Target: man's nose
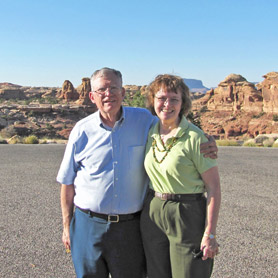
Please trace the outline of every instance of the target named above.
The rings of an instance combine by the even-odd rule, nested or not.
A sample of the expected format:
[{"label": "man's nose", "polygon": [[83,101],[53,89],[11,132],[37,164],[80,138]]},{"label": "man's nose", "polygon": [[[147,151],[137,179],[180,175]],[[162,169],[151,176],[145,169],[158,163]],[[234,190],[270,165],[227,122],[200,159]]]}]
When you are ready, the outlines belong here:
[{"label": "man's nose", "polygon": [[104,92],[104,95],[108,95],[113,94],[112,92],[112,88],[108,87],[107,87]]}]

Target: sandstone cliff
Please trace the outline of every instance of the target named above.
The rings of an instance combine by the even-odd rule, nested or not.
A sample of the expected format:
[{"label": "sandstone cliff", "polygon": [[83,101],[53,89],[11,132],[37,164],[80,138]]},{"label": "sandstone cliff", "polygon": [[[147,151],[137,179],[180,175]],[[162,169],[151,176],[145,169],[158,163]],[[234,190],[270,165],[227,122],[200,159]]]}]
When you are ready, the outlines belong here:
[{"label": "sandstone cliff", "polygon": [[263,111],[267,113],[278,113],[278,72],[271,72],[263,76],[265,79],[261,83],[257,84],[257,88],[261,91],[263,99]]},{"label": "sandstone cliff", "polygon": [[62,89],[60,93],[59,94],[58,98],[63,99],[64,99],[69,102],[69,101],[73,101],[78,99],[79,97],[79,95],[75,89],[73,85],[69,80],[65,80],[62,86]]},{"label": "sandstone cliff", "polygon": [[82,105],[92,105],[92,103],[89,97],[89,92],[90,94],[91,90],[90,78],[84,78],[82,79],[82,83],[78,88],[77,86],[77,91],[79,95],[79,98],[76,103]]},{"label": "sandstone cliff", "polygon": [[262,76],[266,79],[256,86],[240,75],[236,74],[232,74],[228,76],[219,84],[217,88],[209,90],[203,98],[193,101],[193,110],[200,113],[202,126],[205,131],[211,133],[221,138],[238,137],[244,135],[254,137],[259,134],[268,133],[278,133],[278,122],[273,120],[273,114],[278,113],[278,81],[278,73],[273,72]]},{"label": "sandstone cliff", "polygon": [[263,111],[262,92],[258,91],[253,83],[248,82],[245,78],[240,75],[235,74],[231,74],[225,78],[222,82],[220,82],[217,88],[209,90],[204,97],[195,102],[195,106],[202,107],[206,104],[206,108],[210,111],[222,111],[234,113],[238,111],[253,112],[259,113]]}]

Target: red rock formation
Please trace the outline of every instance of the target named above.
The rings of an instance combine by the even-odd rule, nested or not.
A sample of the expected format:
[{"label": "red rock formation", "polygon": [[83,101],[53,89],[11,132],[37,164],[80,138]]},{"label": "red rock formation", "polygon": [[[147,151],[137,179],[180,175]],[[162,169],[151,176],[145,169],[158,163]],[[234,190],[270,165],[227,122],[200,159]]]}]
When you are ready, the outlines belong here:
[{"label": "red rock formation", "polygon": [[68,139],[69,136],[72,129],[73,128],[66,128],[68,129],[64,129],[58,132],[58,133],[62,138],[67,139]]},{"label": "red rock formation", "polygon": [[124,85],[126,86],[122,86],[124,87],[126,92],[129,93],[137,93],[135,92],[140,91],[141,86],[133,85]]},{"label": "red rock formation", "polygon": [[232,74],[219,83],[218,87],[207,92],[203,98],[197,100],[193,100],[192,110],[201,112],[201,123],[203,130],[220,138],[232,138],[239,137],[245,134],[251,137],[255,137],[259,134],[272,133],[278,133],[278,123],[273,120],[272,113],[278,113],[278,73],[273,72],[264,76],[265,80],[261,83],[257,85],[257,90],[253,83],[248,82],[245,78],[240,75]]},{"label": "red rock formation", "polygon": [[149,86],[145,85],[143,87],[142,85],[140,89],[141,95],[146,95],[147,93],[147,87]]},{"label": "red rock formation", "polygon": [[257,88],[262,92],[263,100],[263,111],[266,113],[278,113],[278,72],[270,72],[263,76],[266,79],[257,85]]},{"label": "red rock formation", "polygon": [[82,84],[79,86],[78,86],[77,90],[79,94],[79,98],[76,102],[77,104],[82,105],[93,105],[89,97],[89,93],[91,92],[90,78],[83,78],[82,80]]},{"label": "red rock formation", "polygon": [[72,83],[68,80],[65,80],[63,84],[61,93],[59,97],[60,98],[65,99],[67,101],[73,101],[78,99],[79,97],[79,95],[74,88]]},{"label": "red rock formation", "polygon": [[254,84],[249,82],[243,77],[241,75],[231,74],[224,79],[224,81],[220,82],[217,88],[211,90],[207,92],[206,96],[207,102],[207,106],[208,110],[215,111],[215,110],[222,111],[227,111],[234,112],[238,111],[253,112],[257,113],[262,112],[262,107],[263,105],[262,100],[262,96],[261,92],[257,90]]}]

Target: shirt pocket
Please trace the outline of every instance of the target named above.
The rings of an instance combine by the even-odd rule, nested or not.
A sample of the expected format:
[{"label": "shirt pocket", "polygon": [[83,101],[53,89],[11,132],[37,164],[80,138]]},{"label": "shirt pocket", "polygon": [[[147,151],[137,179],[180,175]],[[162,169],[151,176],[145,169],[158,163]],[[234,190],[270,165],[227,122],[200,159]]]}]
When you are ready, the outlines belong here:
[{"label": "shirt pocket", "polygon": [[143,162],[144,164],[145,149],[145,145],[141,145],[137,146],[131,146],[128,148],[129,164],[129,168],[132,169],[139,169],[144,167]]}]

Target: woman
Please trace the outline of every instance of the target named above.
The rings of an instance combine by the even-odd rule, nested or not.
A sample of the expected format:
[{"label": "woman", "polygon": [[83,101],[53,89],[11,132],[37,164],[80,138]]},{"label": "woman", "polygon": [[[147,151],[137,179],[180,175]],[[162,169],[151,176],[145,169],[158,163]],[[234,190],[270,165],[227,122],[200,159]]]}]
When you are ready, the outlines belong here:
[{"label": "woman", "polygon": [[[141,218],[141,229],[147,261],[148,278],[180,278],[205,278],[211,276],[213,261],[218,252],[218,245],[216,239],[216,229],[221,197],[219,175],[215,160],[203,156],[200,152],[200,144],[207,141],[202,131],[191,123],[186,120],[185,116],[189,111],[191,107],[190,93],[188,88],[180,77],[165,74],[157,76],[155,80],[149,85],[148,100],[152,113],[158,116],[159,121],[150,131],[146,148],[145,167],[150,179],[150,189],[146,198]],[[203,196],[206,191],[207,197]]]}]

